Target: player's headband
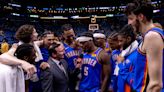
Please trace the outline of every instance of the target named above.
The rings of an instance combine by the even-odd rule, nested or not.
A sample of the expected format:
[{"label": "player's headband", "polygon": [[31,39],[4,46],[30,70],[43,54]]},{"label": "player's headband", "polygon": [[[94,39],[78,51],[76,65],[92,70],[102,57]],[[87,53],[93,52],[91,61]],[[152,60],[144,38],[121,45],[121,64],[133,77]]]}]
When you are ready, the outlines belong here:
[{"label": "player's headband", "polygon": [[93,36],[95,38],[106,38],[106,36],[104,34],[100,33],[94,33]]},{"label": "player's headband", "polygon": [[93,38],[91,37],[82,36],[77,38],[76,37],[76,41],[83,42],[93,40]]}]

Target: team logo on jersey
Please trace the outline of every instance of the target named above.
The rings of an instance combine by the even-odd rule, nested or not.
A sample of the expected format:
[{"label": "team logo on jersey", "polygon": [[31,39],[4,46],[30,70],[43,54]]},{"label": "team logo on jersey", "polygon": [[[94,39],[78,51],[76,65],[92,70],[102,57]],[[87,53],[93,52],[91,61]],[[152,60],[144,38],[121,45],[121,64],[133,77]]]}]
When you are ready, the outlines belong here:
[{"label": "team logo on jersey", "polygon": [[90,55],[93,57],[96,57],[96,54],[94,53]]},{"label": "team logo on jersey", "polygon": [[126,64],[130,63],[130,61],[131,60],[127,59],[125,61]]},{"label": "team logo on jersey", "polygon": [[112,58],[114,61],[117,60],[118,54],[114,54],[112,57]]},{"label": "team logo on jersey", "polygon": [[89,58],[84,58],[82,64],[86,64],[90,65],[94,67],[96,65],[97,61],[95,59]]},{"label": "team logo on jersey", "polygon": [[111,50],[109,48],[105,48],[105,51],[109,52],[107,51]]},{"label": "team logo on jersey", "polygon": [[75,56],[79,56],[80,52],[78,50],[74,50],[69,52],[68,52],[65,54],[67,58],[69,58]]}]

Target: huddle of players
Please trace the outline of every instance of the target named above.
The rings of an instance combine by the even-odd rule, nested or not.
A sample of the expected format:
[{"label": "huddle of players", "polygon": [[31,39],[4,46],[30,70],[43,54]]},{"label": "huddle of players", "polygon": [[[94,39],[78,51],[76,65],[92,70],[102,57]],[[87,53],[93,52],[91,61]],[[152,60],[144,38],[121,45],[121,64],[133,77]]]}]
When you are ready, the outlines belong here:
[{"label": "huddle of players", "polygon": [[[79,91],[82,92],[109,92],[107,91],[114,92],[129,92],[130,86],[129,87],[129,88],[125,86],[129,86],[123,78],[121,78],[125,76],[123,76],[119,74],[119,69],[118,65],[122,65],[117,62],[118,56],[120,55],[125,58],[130,56],[136,50],[138,46],[138,42],[136,41],[136,37],[132,26],[131,25],[127,25],[118,32],[115,31],[113,32],[107,37],[105,35],[102,30],[98,30],[93,33],[89,32],[83,33],[80,37],[76,38],[76,42],[77,40],[80,44],[79,45],[83,50],[83,55],[81,63],[82,63],[81,70],[81,75],[82,75],[79,87]],[[130,68],[131,63],[128,62]],[[122,69],[123,71],[125,70],[123,69]],[[123,52],[125,53],[120,53]]]},{"label": "huddle of players", "polygon": [[[65,60],[67,61],[69,70],[69,92],[76,92],[76,88],[77,82],[80,79],[79,87],[78,88],[79,92],[126,92],[161,92],[162,86],[162,69],[163,47],[163,30],[154,26],[152,22],[153,10],[150,4],[144,4],[140,5],[137,3],[129,3],[126,9],[126,13],[128,17],[128,24],[124,26],[121,30],[117,32],[115,31],[110,33],[108,37],[105,36],[103,31],[99,30],[93,32],[87,32],[83,33],[78,37],[76,37],[73,29],[71,25],[65,25],[62,27],[63,33],[63,42],[65,49]],[[139,42],[136,36],[139,31],[143,37]],[[150,38],[153,43],[158,44],[160,47],[152,46],[154,45],[146,40]],[[155,60],[152,52],[158,48],[156,55],[157,55]],[[41,68],[50,67],[45,63],[41,64]],[[153,50],[149,45],[154,47]],[[79,73],[82,75],[78,78]],[[154,41],[154,39],[158,39],[158,41]],[[146,49],[150,48],[152,49]],[[156,35],[154,36],[151,35]],[[80,69],[79,67],[80,64]]]},{"label": "huddle of players", "polygon": [[[128,5],[126,11],[128,18],[128,25],[126,25],[118,32],[112,32],[107,38],[104,34],[103,31],[99,30],[94,32],[95,33],[90,32],[86,32],[81,34],[80,36],[75,39],[75,34],[73,28],[69,25],[65,25],[62,27],[63,33],[63,44],[65,48],[65,60],[67,61],[69,70],[69,92],[75,92],[75,88],[77,84],[79,72],[81,74],[80,78],[79,89],[78,87],[79,92],[109,92],[107,91],[114,92],[132,92],[130,91],[139,92],[145,92],[147,89],[147,92],[161,92],[162,86],[162,71],[163,67],[162,63],[163,53],[163,30],[155,27],[152,23],[153,10],[149,4],[145,4],[139,5],[139,4],[132,3]],[[45,49],[52,44],[54,40],[47,42],[49,43],[44,43],[43,39],[43,44],[47,46],[41,46],[40,49],[44,54],[43,57],[45,60],[38,65],[37,72],[39,68],[45,69],[50,66],[44,61],[47,61],[48,53]],[[137,42],[136,35],[140,31],[143,35],[143,40]],[[155,49],[156,59],[152,54]],[[43,38],[50,37],[52,36],[45,36],[43,34]],[[33,88],[37,84],[32,83]],[[154,43],[149,42],[146,40],[150,40]],[[153,46],[154,48],[150,47],[148,46]],[[51,34],[50,32],[46,34]],[[79,67],[80,64],[80,69]]]},{"label": "huddle of players", "polygon": [[[81,63],[81,71],[78,73],[81,73],[81,77],[79,87],[79,92],[109,92],[107,91],[114,92],[143,92],[148,91],[161,92],[162,86],[159,85],[159,88],[155,89],[151,88],[147,89],[148,83],[150,80],[146,77],[148,76],[146,56],[140,51],[140,47],[139,47],[143,41],[142,39],[138,40],[137,37],[137,27],[131,23],[130,23],[126,25],[118,32],[114,31],[107,37],[105,35],[102,30],[98,30],[93,33],[91,32],[86,32],[82,34],[74,40],[74,32],[72,31],[73,34],[69,35],[69,31],[67,34],[68,39],[72,39],[72,44],[76,45],[72,48],[67,46],[69,45],[65,44],[66,51],[65,55],[66,55],[68,60],[66,61],[71,64],[69,64],[72,71],[75,69],[77,63]],[[163,33],[162,29],[154,27],[150,29],[151,31],[159,33],[163,38]],[[70,80],[71,83],[77,81],[71,80]],[[79,50],[79,52],[77,55],[77,50]],[[76,83],[75,83],[73,87],[74,88]],[[144,6],[144,8],[146,7],[148,6]],[[134,20],[133,23],[135,22]],[[80,60],[78,59],[81,58]]]},{"label": "huddle of players", "polygon": [[[106,91],[118,92],[163,92],[163,88],[162,84],[163,76],[162,78],[163,72],[163,40],[164,34],[162,29],[154,25],[152,21],[153,13],[153,9],[150,3],[129,3],[126,9],[126,13],[128,17],[128,24],[123,27],[119,32],[112,32],[107,38],[102,31],[95,31],[94,33],[86,32],[82,34],[73,41],[74,35],[67,36],[77,45],[76,48],[81,47],[83,51],[83,57],[80,57],[81,51],[78,57],[78,54],[76,58],[82,58],[82,60],[71,59],[74,61],[67,61],[70,62],[74,62],[75,66],[77,62],[81,62],[81,78],[79,86],[79,92],[108,92]],[[138,39],[137,34],[139,31],[142,35],[142,39]],[[68,52],[66,48],[66,50],[66,55]],[[80,52],[81,49],[78,48]]]}]

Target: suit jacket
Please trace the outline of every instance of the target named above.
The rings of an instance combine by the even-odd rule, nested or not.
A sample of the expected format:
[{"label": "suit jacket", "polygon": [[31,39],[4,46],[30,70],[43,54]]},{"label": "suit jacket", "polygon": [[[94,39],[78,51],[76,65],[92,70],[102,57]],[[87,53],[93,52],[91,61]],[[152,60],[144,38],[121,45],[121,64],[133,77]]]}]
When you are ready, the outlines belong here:
[{"label": "suit jacket", "polygon": [[50,66],[50,68],[45,69],[47,70],[42,70],[41,73],[41,80],[43,92],[68,92],[68,82],[69,82],[67,69],[68,67],[67,62],[64,60],[59,61],[62,62],[64,69],[65,67],[66,73],[66,74],[62,71],[52,59],[53,58],[49,58],[48,63]]}]

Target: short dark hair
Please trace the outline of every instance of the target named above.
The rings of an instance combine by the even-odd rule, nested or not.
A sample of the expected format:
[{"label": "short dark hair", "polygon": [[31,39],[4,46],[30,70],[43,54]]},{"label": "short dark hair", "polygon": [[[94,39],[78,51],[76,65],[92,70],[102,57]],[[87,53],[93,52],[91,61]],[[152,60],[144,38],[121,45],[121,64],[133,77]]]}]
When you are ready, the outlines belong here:
[{"label": "short dark hair", "polygon": [[34,30],[35,29],[33,25],[30,25],[27,24],[20,26],[17,31],[15,35],[16,39],[21,41],[25,43],[29,43],[31,40],[31,36]]},{"label": "short dark hair", "polygon": [[126,6],[125,11],[124,11],[127,16],[132,14],[132,12],[133,14],[135,10],[138,6],[138,3],[133,3],[135,2],[131,3],[128,3]]},{"label": "short dark hair", "polygon": [[109,34],[108,39],[117,39],[119,34],[117,31],[113,31]]},{"label": "short dark hair", "polygon": [[46,37],[48,33],[49,34],[53,34],[54,36],[54,32],[50,31],[47,31],[43,32],[43,33],[41,37]]},{"label": "short dark hair", "polygon": [[[33,45],[26,43],[23,44],[18,46],[14,54],[14,56],[15,56],[19,59],[20,59],[24,60],[24,56],[30,57],[30,56],[32,53],[34,49]],[[30,62],[28,63],[32,63],[34,62]]]},{"label": "short dark hair", "polygon": [[129,24],[125,25],[119,32],[119,35],[121,35],[125,37],[126,37],[130,36],[132,40],[131,42],[134,42],[132,41],[136,40],[136,36],[134,32],[134,30],[131,24]]},{"label": "short dark hair", "polygon": [[71,30],[69,29],[73,29],[71,24],[64,24],[61,29],[62,29],[63,33],[65,31]]},{"label": "short dark hair", "polygon": [[151,4],[147,3],[144,3],[142,4],[135,9],[134,12],[135,15],[143,14],[149,22],[153,17],[153,6]]},{"label": "short dark hair", "polygon": [[55,42],[51,44],[49,48],[49,55],[52,56],[52,53],[56,54],[57,53],[56,48],[60,46],[61,44],[62,43],[57,43]]}]

